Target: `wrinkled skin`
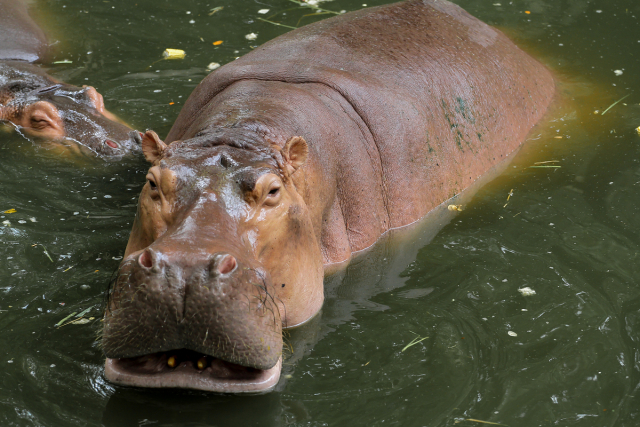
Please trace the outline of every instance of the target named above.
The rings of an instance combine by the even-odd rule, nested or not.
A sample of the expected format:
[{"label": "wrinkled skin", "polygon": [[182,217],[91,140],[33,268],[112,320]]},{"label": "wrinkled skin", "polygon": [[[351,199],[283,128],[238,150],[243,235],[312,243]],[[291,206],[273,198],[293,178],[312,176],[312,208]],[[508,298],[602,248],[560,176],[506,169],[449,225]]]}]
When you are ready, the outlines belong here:
[{"label": "wrinkled skin", "polygon": [[17,0],[0,0],[0,95],[0,121],[12,123],[18,131],[28,136],[77,151],[97,154],[106,159],[117,159],[133,151],[139,151],[140,135],[122,123],[111,113],[105,109],[102,96],[91,86],[78,87],[60,82],[50,77],[40,68],[29,62],[45,60],[48,50],[48,45],[43,33],[31,19],[24,4]]},{"label": "wrinkled skin", "polygon": [[116,383],[146,387],[182,387],[225,392],[266,391],[276,383],[281,361],[281,328],[299,325],[317,313],[323,302],[323,267],[349,260],[353,253],[371,246],[385,231],[410,224],[461,191],[516,150],[544,114],[555,95],[555,82],[547,69],[512,44],[502,33],[476,20],[460,8],[442,0],[415,0],[335,17],[285,34],[209,75],[193,92],[164,143],[150,130],[143,136],[142,149],[151,166],[120,272],[111,289],[103,336],[107,378]]}]

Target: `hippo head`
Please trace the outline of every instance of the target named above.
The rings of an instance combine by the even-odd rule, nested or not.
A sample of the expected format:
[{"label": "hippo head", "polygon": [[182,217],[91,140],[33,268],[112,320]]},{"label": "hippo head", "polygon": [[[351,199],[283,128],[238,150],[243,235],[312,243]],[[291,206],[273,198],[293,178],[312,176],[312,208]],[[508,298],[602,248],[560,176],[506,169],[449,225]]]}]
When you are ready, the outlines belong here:
[{"label": "hippo head", "polygon": [[269,390],[278,382],[282,360],[282,329],[303,323],[318,311],[323,301],[323,267],[321,254],[309,211],[301,194],[299,178],[308,154],[307,144],[302,137],[291,137],[282,148],[275,145],[259,147],[229,138],[198,137],[166,146],[151,130],[142,139],[143,154],[152,164],[139,200],[138,210],[123,261],[109,293],[102,340],[106,361],[105,376],[115,383],[145,387],[178,387],[224,392],[255,392]]},{"label": "hippo head", "polygon": [[114,115],[105,109],[102,96],[91,86],[78,87],[56,82],[47,75],[29,71],[12,69],[13,74],[0,80],[0,121],[10,121],[22,132],[29,136],[65,145],[73,145],[80,144],[102,157],[111,158],[119,158],[126,154],[139,149],[140,135],[118,121]]}]

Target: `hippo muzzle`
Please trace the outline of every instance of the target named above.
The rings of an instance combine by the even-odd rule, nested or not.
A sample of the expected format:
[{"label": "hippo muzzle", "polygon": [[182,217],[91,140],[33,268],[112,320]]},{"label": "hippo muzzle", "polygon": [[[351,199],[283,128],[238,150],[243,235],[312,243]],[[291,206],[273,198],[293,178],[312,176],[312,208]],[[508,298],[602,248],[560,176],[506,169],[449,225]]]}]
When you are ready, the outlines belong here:
[{"label": "hippo muzzle", "polygon": [[281,320],[275,303],[268,274],[239,247],[208,246],[206,251],[195,251],[186,244],[181,244],[170,237],[156,241],[145,249],[131,254],[123,261],[110,296],[110,302],[105,318],[103,347],[107,360],[105,373],[107,378],[116,383],[144,387],[187,387],[210,391],[237,392],[254,392],[268,390],[276,384],[280,375],[282,343]]}]

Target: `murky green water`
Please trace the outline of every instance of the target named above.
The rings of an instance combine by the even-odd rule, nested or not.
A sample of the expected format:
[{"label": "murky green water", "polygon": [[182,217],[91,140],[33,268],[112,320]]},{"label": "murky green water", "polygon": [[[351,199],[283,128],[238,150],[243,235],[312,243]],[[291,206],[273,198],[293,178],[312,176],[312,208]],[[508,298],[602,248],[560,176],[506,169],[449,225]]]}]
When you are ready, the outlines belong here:
[{"label": "murky green water", "polygon": [[[433,238],[424,230],[402,245],[389,240],[354,261],[347,270],[326,279],[327,298],[322,315],[287,338],[293,349],[277,391],[263,396],[220,396],[174,391],[142,391],[113,387],[102,378],[103,358],[97,341],[104,290],[123,253],[146,168],[140,159],[117,165],[96,162],[74,164],[37,149],[17,135],[0,134],[0,212],[14,208],[17,212],[0,216],[0,256],[0,426],[224,426],[229,425],[370,426],[429,426],[478,425],[473,419],[515,426],[636,426],[640,421],[640,268],[638,264],[640,245],[640,138],[634,128],[640,125],[639,4],[630,0],[479,1],[460,0],[462,7],[484,20],[503,29],[554,68],[576,100],[543,129],[545,135],[530,143],[505,174],[481,190],[457,217]],[[152,128],[165,136],[190,91],[206,75],[209,62],[225,63],[288,29],[257,20],[261,16],[292,26],[313,21],[307,10],[285,0],[270,1],[48,0],[40,13],[60,41],[55,59],[74,62],[52,66],[52,75],[75,84],[93,83],[104,94],[107,107],[140,129]],[[185,60],[157,62],[166,47],[187,50]],[[87,310],[88,323],[54,327],[64,317]],[[362,2],[336,0],[323,6],[336,11],[362,8]],[[603,116],[592,113],[635,91]],[[536,162],[551,161],[561,168],[528,168]],[[517,289],[528,286],[537,293],[524,298]],[[208,12],[218,5],[226,8],[209,17]],[[415,337],[429,337],[405,349]],[[255,42],[244,38],[251,32],[259,34]]]}]

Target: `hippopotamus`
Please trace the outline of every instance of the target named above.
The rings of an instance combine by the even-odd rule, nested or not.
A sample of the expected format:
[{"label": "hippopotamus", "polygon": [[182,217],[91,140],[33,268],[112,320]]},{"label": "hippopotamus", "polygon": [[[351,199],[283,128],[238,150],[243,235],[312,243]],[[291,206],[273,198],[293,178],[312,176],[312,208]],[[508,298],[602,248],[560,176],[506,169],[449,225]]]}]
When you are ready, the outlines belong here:
[{"label": "hippopotamus", "polygon": [[45,35],[30,17],[25,4],[18,0],[0,0],[0,74],[0,122],[10,122],[23,134],[73,148],[84,147],[106,159],[117,159],[128,153],[139,151],[140,133],[133,131],[105,108],[102,96],[91,86],[78,87],[58,81],[50,76],[34,62],[45,62],[49,53],[49,47]]},{"label": "hippopotamus", "polygon": [[142,137],[142,151],[150,166],[124,256],[109,292],[102,336],[106,378],[117,384],[144,387],[176,387],[222,392],[265,392],[278,383],[282,362],[282,329],[301,325],[318,313],[323,303],[324,270],[373,245],[387,231],[413,223],[461,192],[516,151],[549,108],[557,91],[551,71],[513,44],[505,35],[444,0],[412,0],[340,15],[284,34],[211,73],[193,91],[164,142],[151,130]]}]

